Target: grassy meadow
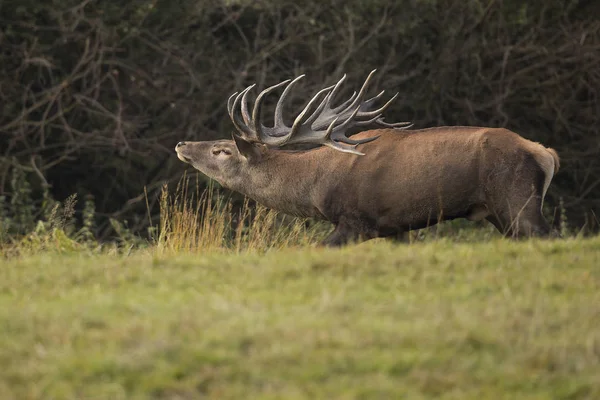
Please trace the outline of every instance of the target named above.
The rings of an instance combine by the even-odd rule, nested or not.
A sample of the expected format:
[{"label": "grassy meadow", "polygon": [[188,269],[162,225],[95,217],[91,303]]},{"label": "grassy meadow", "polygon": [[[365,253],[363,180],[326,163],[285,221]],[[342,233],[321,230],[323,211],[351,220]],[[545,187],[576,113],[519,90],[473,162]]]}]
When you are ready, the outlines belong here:
[{"label": "grassy meadow", "polygon": [[72,240],[60,229],[39,230],[2,250],[0,284],[0,399],[523,399],[600,399],[600,237],[515,241],[502,239],[484,227],[467,236],[414,236],[410,244],[377,240],[334,250],[313,245],[327,230],[295,219],[282,224],[276,214],[260,208],[251,218],[249,208],[233,217],[226,203],[203,201],[192,203],[163,195],[162,219],[154,241],[147,246],[99,246]]}]

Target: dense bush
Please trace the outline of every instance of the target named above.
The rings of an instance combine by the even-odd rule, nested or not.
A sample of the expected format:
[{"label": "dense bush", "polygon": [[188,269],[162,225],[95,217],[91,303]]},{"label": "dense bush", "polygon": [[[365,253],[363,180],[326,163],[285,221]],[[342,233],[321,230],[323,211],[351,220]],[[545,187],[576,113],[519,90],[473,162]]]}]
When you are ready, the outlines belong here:
[{"label": "dense bush", "polygon": [[534,2],[504,0],[316,1],[241,1],[153,0],[124,3],[71,0],[14,0],[0,3],[0,193],[7,208],[12,203],[11,178],[14,168],[22,172],[41,201],[45,192],[60,200],[74,193],[92,196],[96,201],[98,233],[106,237],[112,230],[109,218],[128,219],[130,229],[142,232],[148,223],[144,190],[147,186],[152,218],[158,218],[158,194],[163,183],[177,181],[186,167],[174,156],[173,146],[182,139],[211,139],[229,136],[232,127],[224,105],[229,94],[255,81],[261,87],[304,73],[308,75],[293,99],[297,106],[318,88],[348,72],[352,86],[357,86],[373,67],[379,71],[373,88],[402,93],[387,115],[390,120],[412,120],[417,128],[444,124],[502,126],[559,150],[563,165],[548,194],[549,211],[562,198],[571,222],[597,230],[600,199],[600,9],[596,2],[553,0]]}]

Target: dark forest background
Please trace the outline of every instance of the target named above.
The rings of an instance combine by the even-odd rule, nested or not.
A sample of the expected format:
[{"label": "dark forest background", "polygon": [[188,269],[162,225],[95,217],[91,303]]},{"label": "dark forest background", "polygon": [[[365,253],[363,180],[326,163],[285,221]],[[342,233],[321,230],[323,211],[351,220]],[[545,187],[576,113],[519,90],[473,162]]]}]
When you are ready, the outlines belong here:
[{"label": "dark forest background", "polygon": [[228,1],[174,0],[116,2],[84,0],[0,0],[0,214],[9,219],[20,190],[26,190],[41,203],[51,198],[61,200],[74,193],[95,203],[97,236],[107,238],[113,234],[109,218],[127,221],[132,232],[144,232],[149,224],[145,188],[153,221],[158,218],[157,198],[163,182],[176,183],[188,168],[174,154],[177,141],[228,138],[233,127],[226,113],[227,96],[254,82],[262,88],[303,73],[307,76],[294,93],[298,106],[322,86],[333,83],[345,73],[349,74],[348,90],[358,87],[371,69],[378,68],[371,90],[402,94],[385,114],[388,121],[413,121],[416,128],[444,125],[478,125],[509,128],[529,139],[557,149],[563,162],[546,199],[551,210],[561,204],[573,226],[597,232],[600,213],[600,1],[545,0],[541,1],[504,0],[307,1],[299,0]]}]

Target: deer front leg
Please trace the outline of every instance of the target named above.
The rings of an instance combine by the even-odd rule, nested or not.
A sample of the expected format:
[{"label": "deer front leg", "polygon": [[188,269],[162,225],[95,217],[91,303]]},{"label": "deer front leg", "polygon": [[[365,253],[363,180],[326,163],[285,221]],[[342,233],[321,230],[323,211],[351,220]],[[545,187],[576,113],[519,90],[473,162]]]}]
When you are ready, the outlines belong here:
[{"label": "deer front leg", "polygon": [[340,247],[352,241],[358,240],[360,235],[356,231],[352,229],[347,225],[343,223],[339,223],[332,232],[326,239],[321,242],[321,245],[329,247]]}]

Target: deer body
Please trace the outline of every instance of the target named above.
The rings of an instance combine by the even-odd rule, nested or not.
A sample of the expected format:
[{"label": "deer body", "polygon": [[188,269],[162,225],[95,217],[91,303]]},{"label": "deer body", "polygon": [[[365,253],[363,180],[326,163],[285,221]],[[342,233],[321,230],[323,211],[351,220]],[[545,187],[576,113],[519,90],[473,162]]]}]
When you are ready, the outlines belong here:
[{"label": "deer body", "polygon": [[[341,245],[350,241],[384,237],[400,237],[407,231],[433,225],[442,220],[465,218],[472,220],[486,219],[504,234],[512,236],[549,235],[550,229],[540,210],[549,184],[559,165],[558,157],[553,150],[525,139],[510,130],[476,127],[444,127],[407,131],[387,127],[368,130],[341,141],[355,146],[349,151],[339,143],[326,147],[300,151],[279,150],[235,136],[229,141],[179,143],[176,148],[179,158],[231,189],[240,192],[266,206],[293,215],[323,219],[333,223],[335,228],[324,244]],[[251,119],[245,115],[246,124]]]}]

